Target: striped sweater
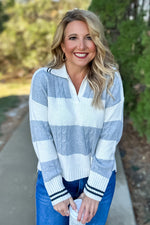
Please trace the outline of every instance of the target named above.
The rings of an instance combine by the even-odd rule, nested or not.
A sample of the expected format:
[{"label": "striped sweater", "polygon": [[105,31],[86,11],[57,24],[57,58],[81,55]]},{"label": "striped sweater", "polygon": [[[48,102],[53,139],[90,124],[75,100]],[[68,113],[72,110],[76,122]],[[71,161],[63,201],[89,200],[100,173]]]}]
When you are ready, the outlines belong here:
[{"label": "striped sweater", "polygon": [[65,180],[70,181],[77,180],[88,176],[87,184],[85,185],[84,192],[87,196],[98,201],[102,199],[110,178],[112,171],[116,169],[115,152],[117,144],[121,138],[123,125],[123,107],[124,99],[122,83],[119,73],[115,72],[114,82],[110,90],[113,97],[113,99],[105,89],[102,94],[101,98],[103,105],[103,109],[97,109],[91,105],[92,100],[94,95],[86,76],[84,79],[77,94],[74,86],[67,72],[64,64],[60,69],[48,69],[44,67],[36,71],[32,79],[29,101],[30,122],[30,126],[32,141],[38,160],[38,170],[42,171],[45,186],[52,203],[54,205],[70,197],[70,193],[65,188],[62,181],[62,176]]}]

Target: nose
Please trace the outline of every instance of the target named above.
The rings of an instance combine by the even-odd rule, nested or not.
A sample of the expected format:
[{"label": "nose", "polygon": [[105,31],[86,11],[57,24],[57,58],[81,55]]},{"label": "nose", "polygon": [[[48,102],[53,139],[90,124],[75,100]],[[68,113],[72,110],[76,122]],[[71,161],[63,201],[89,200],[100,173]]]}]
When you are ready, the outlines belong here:
[{"label": "nose", "polygon": [[84,50],[86,48],[86,44],[84,39],[80,40],[79,39],[78,49],[80,50]]}]

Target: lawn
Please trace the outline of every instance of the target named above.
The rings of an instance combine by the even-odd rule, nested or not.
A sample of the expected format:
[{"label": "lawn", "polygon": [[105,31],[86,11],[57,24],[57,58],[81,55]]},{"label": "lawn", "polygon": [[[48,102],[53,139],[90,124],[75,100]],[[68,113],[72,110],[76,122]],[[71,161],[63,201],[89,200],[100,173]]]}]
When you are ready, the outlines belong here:
[{"label": "lawn", "polygon": [[6,112],[13,108],[17,107],[20,103],[20,99],[19,96],[24,95],[29,95],[30,89],[31,80],[29,79],[24,80],[20,79],[13,79],[11,80],[0,80],[0,124],[5,121],[6,118],[5,113]]}]

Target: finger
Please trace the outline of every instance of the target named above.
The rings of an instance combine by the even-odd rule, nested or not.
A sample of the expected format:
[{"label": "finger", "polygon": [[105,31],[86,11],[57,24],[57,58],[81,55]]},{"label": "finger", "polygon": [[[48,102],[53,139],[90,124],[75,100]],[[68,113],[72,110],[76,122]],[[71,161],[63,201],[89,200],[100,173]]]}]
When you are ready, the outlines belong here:
[{"label": "finger", "polygon": [[59,209],[58,213],[59,211],[62,216],[66,216],[68,214],[69,210],[68,211],[68,206],[67,202],[63,202],[63,203]]},{"label": "finger", "polygon": [[84,214],[83,218],[81,222],[82,222],[84,225],[87,221],[88,223],[89,217],[90,216],[88,211],[86,210]]},{"label": "finger", "polygon": [[70,215],[69,214],[69,210],[68,205],[64,205],[63,210],[66,216]]},{"label": "finger", "polygon": [[70,214],[68,209],[65,213],[65,216],[69,216]]},{"label": "finger", "polygon": [[66,216],[66,214],[64,210],[62,210],[58,212],[63,216]]},{"label": "finger", "polygon": [[80,208],[80,209],[78,213],[78,215],[77,220],[80,221],[81,221],[82,216],[84,211],[84,206],[83,201]]},{"label": "finger", "polygon": [[69,202],[73,210],[77,210],[77,207],[72,197],[69,199]]},{"label": "finger", "polygon": [[85,203],[87,205],[85,205],[83,213],[81,219],[81,221],[84,225],[87,221],[88,223],[88,221],[90,218],[90,211],[92,213],[93,210],[91,210],[90,205],[89,205]]},{"label": "finger", "polygon": [[63,209],[59,211],[58,212],[63,216],[69,216],[69,210],[65,210]]},{"label": "finger", "polygon": [[89,223],[95,215],[97,211],[97,208],[99,207],[95,207],[89,210],[92,210],[89,212],[89,216],[87,221],[85,222]]},{"label": "finger", "polygon": [[69,212],[68,208],[63,208],[58,212],[63,216],[69,216]]},{"label": "finger", "polygon": [[89,216],[86,222],[89,223],[91,221],[95,214],[90,212],[89,215]]}]

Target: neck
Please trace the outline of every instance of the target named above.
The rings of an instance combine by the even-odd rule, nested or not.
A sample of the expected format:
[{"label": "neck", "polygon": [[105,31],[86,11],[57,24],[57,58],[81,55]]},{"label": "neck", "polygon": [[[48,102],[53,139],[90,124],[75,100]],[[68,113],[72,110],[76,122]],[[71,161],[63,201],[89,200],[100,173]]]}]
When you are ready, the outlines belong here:
[{"label": "neck", "polygon": [[86,76],[88,71],[88,67],[74,67],[71,65],[66,63],[66,66],[67,72],[70,77],[70,78],[74,80],[75,79],[83,80],[85,76]]},{"label": "neck", "polygon": [[86,75],[88,71],[88,67],[81,68],[79,67],[74,67],[71,65],[66,64],[66,68],[69,76],[76,90],[77,94],[78,94],[81,84]]}]

